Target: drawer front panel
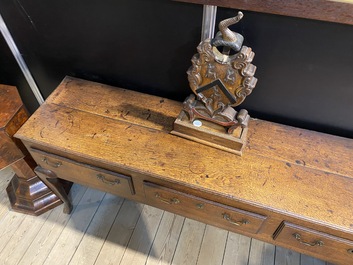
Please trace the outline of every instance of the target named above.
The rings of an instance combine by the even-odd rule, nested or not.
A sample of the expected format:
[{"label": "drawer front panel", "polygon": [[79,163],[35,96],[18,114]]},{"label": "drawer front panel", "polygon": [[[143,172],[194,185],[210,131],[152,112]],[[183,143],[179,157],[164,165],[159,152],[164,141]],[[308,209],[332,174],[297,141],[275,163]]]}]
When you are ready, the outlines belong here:
[{"label": "drawer front panel", "polygon": [[323,259],[328,257],[332,260],[343,261],[343,264],[353,264],[353,241],[343,239],[324,233],[293,224],[287,222],[283,222],[281,226],[274,235],[275,242],[281,242],[299,249],[300,250],[304,250],[319,254]]},{"label": "drawer front panel", "polygon": [[158,185],[148,182],[144,182],[144,188],[147,201],[158,207],[172,212],[184,214],[188,212],[188,216],[193,216],[197,219],[200,219],[207,223],[207,222],[219,225],[233,231],[239,232],[243,231],[255,234],[257,233],[267,217],[261,215],[228,206],[201,198]]},{"label": "drawer front panel", "polygon": [[30,152],[35,161],[42,167],[52,171],[60,178],[87,186],[121,196],[126,196],[128,197],[134,194],[134,190],[131,178],[130,176],[125,175],[100,168],[71,160],[63,157],[35,149],[30,149]]}]

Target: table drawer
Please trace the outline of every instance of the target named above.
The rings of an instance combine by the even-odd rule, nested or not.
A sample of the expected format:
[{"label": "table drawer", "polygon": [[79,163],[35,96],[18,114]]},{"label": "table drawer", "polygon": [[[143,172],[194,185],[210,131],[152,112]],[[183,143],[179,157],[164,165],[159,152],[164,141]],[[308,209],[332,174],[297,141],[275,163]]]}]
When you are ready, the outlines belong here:
[{"label": "table drawer", "polygon": [[351,241],[340,238],[321,232],[290,223],[284,221],[279,228],[275,233],[273,237],[276,242],[280,242],[284,243],[289,246],[292,246],[301,250],[307,250],[308,253],[317,253],[324,259],[328,257],[332,260],[343,261],[343,264],[353,264],[353,241]]},{"label": "table drawer", "polygon": [[257,233],[265,220],[267,216],[264,216],[243,210],[228,206],[188,194],[171,189],[148,182],[144,182],[144,188],[147,201],[156,206],[175,213],[187,214],[187,215],[208,223],[216,224],[233,231],[245,231],[253,234]]},{"label": "table drawer", "polygon": [[104,191],[121,196],[129,196],[134,194],[134,188],[132,182],[131,177],[126,175],[114,172],[108,170],[82,163],[74,161],[70,159],[49,153],[36,149],[31,148],[30,152],[35,161],[43,168],[51,170],[60,178]]}]

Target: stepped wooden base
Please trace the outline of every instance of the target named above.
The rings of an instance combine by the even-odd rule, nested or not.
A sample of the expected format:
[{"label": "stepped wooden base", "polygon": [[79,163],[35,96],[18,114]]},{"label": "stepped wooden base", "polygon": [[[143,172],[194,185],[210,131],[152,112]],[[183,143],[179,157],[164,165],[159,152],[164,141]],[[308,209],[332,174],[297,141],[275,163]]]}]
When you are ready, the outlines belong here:
[{"label": "stepped wooden base", "polygon": [[245,146],[246,142],[247,132],[247,128],[243,128],[239,127],[234,130],[233,134],[227,134],[222,126],[207,121],[201,120],[202,126],[198,127],[193,125],[184,111],[181,111],[178,117],[175,121],[173,125],[173,129],[170,133],[178,136],[225,151],[239,155],[242,155],[242,151]]},{"label": "stepped wooden base", "polygon": [[[27,214],[34,215],[39,215],[63,203],[60,198],[40,180],[34,171],[36,164],[30,155],[28,155],[17,161],[11,165],[12,169],[14,170],[15,174],[8,186],[6,190],[13,210]],[[71,186],[65,183],[63,184],[67,193]]]},{"label": "stepped wooden base", "polygon": [[12,179],[8,186],[6,190],[13,210],[16,211],[37,216],[63,203],[37,176],[33,177],[29,179],[23,179],[15,175]]}]

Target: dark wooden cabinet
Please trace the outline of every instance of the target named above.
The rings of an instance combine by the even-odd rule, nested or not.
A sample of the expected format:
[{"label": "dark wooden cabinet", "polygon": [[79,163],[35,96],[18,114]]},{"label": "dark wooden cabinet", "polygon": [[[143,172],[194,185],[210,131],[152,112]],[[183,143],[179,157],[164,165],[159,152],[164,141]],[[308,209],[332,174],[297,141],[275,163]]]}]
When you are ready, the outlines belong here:
[{"label": "dark wooden cabinet", "polygon": [[353,264],[353,230],[352,219],[353,197],[353,140],[314,132],[254,119],[250,121],[247,144],[242,157],[170,135],[172,124],[181,109],[181,103],[161,98],[73,78],[67,77],[53,93],[16,134],[17,138],[21,139],[39,166],[36,170],[42,178],[68,206],[65,210],[70,211],[69,201],[58,180],[65,179],[105,191],[226,229],[339,264]]},{"label": "dark wooden cabinet", "polygon": [[29,115],[15,86],[0,85],[0,169],[10,166],[15,173],[6,190],[13,210],[32,215],[39,215],[49,210],[62,203],[60,199],[38,178],[33,170],[36,164],[31,157],[21,142],[13,137],[15,133],[29,117]]}]

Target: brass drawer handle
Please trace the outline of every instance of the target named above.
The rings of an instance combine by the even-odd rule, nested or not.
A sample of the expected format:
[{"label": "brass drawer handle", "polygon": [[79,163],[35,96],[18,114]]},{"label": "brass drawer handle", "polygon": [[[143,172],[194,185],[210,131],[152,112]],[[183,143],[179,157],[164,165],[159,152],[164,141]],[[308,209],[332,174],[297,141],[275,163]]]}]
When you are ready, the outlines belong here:
[{"label": "brass drawer handle", "polygon": [[159,193],[155,193],[155,197],[159,199],[162,202],[168,204],[179,204],[180,202],[180,200],[176,198],[167,199],[162,197]]},{"label": "brass drawer handle", "polygon": [[236,221],[232,220],[229,214],[223,213],[223,218],[229,222],[230,223],[237,226],[241,226],[243,225],[250,224],[250,221],[249,221],[245,219],[244,219],[240,221]]},{"label": "brass drawer handle", "polygon": [[317,240],[313,242],[308,242],[302,241],[301,236],[299,233],[294,233],[293,235],[297,241],[301,244],[312,247],[317,246],[322,246],[324,245],[323,241],[319,240]]},{"label": "brass drawer handle", "polygon": [[120,180],[117,179],[113,181],[107,180],[104,175],[100,174],[97,174],[97,179],[98,179],[105,184],[113,186],[119,184],[120,184]]},{"label": "brass drawer handle", "polygon": [[46,163],[48,165],[52,167],[57,168],[61,166],[63,164],[60,162],[50,162],[49,159],[48,159],[45,157],[43,157],[42,161]]}]

